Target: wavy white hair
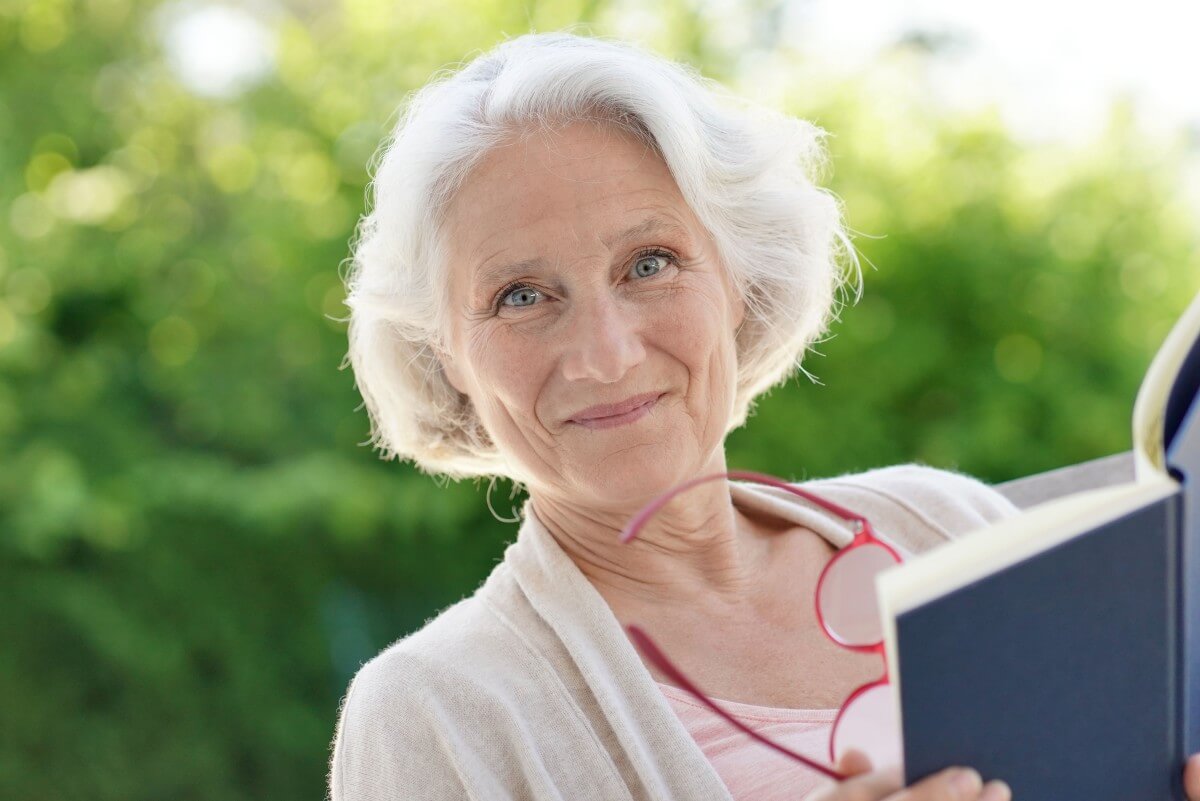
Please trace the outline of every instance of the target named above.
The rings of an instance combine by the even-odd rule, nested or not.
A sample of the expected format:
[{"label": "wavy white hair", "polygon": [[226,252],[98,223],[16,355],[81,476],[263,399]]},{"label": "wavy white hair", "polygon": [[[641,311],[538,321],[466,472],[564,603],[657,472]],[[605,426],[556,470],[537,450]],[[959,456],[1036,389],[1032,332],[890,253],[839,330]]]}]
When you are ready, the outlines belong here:
[{"label": "wavy white hair", "polygon": [[735,404],[726,432],[744,424],[756,396],[800,370],[802,358],[840,311],[839,290],[856,279],[861,294],[861,269],[842,222],[841,202],[813,182],[825,164],[824,131],[810,123],[741,101],[688,67],[623,43],[565,33],[529,34],[502,43],[458,71],[438,75],[410,98],[391,136],[384,142],[371,186],[375,202],[358,224],[346,279],[350,312],[348,356],[371,420],[371,443],[387,458],[410,458],[421,470],[453,477],[515,476],[517,472],[491,440],[468,399],[448,384],[436,352],[444,346],[447,283],[438,230],[447,204],[477,162],[492,147],[519,132],[581,118],[613,122],[643,139],[664,160],[687,203],[712,237],[719,256],[746,303],[746,318],[736,336],[737,370]]}]

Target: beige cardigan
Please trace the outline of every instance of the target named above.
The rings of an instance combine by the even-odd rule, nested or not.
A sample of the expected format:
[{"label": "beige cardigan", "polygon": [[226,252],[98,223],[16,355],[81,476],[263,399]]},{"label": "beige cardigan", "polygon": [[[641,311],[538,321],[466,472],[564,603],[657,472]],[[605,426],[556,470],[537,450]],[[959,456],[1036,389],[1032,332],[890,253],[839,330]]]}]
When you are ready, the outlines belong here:
[{"label": "beige cardigan", "polygon": [[[444,610],[420,630],[392,644],[358,670],[341,705],[328,775],[332,801],[382,801],[386,799],[621,799],[731,800],[720,778],[669,705],[606,603],[527,506],[517,537],[477,592]],[[879,535],[907,555],[919,552],[1018,511],[1004,496],[968,475],[917,465],[900,465],[802,484],[868,518]],[[817,532],[841,549],[852,539],[844,522],[811,503],[776,488],[731,482],[731,498],[738,507],[764,509]]]}]

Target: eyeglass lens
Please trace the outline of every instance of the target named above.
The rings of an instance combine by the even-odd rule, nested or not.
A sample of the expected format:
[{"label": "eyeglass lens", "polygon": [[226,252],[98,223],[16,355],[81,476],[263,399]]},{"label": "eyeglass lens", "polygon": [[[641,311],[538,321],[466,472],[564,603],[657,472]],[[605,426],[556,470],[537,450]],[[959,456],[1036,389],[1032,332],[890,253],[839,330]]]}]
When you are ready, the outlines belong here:
[{"label": "eyeglass lens", "polygon": [[[867,542],[839,553],[824,572],[817,593],[818,611],[827,633],[837,642],[850,647],[878,647],[882,640],[882,628],[878,609],[875,579],[881,571],[898,564],[897,557],[877,543]],[[861,687],[845,702],[833,728],[830,741],[830,759],[836,763],[850,749],[860,750],[870,757],[874,770],[902,765],[902,750],[898,716],[890,687],[885,680]]]},{"label": "eyeglass lens", "polygon": [[897,564],[895,557],[881,545],[866,543],[836,555],[821,583],[817,598],[822,620],[830,636],[843,645],[862,647],[876,645],[883,639],[874,579],[883,570]]}]

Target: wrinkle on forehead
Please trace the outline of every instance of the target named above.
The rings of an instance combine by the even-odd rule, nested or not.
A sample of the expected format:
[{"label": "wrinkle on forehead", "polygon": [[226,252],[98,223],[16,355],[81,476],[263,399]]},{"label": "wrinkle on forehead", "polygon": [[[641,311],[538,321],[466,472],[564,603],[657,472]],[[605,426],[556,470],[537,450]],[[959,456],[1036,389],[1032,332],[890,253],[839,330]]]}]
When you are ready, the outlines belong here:
[{"label": "wrinkle on forehead", "polygon": [[[443,223],[457,217],[462,205],[459,197],[467,186],[478,186],[477,179],[491,172],[505,185],[523,177],[538,168],[561,180],[584,184],[604,183],[612,180],[614,176],[611,167],[602,174],[591,179],[563,174],[565,168],[598,159],[609,153],[615,142],[636,143],[640,146],[637,163],[621,165],[620,173],[645,171],[647,158],[657,161],[666,175],[671,176],[656,147],[610,121],[567,121],[560,124],[533,124],[502,140],[480,156],[459,183],[459,190],[444,204]],[[588,148],[582,153],[568,155],[565,135],[571,122],[583,122],[590,132],[603,134],[598,146]],[[578,137],[572,139],[570,147],[583,150]],[[504,157],[515,153],[520,154],[518,159]],[[595,145],[597,136],[590,139]]]}]

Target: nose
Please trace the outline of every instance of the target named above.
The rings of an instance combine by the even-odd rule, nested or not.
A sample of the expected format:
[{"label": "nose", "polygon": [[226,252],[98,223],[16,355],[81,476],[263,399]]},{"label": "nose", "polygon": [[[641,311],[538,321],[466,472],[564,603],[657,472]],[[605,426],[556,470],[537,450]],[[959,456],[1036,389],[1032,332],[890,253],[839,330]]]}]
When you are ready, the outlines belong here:
[{"label": "nose", "polygon": [[578,302],[572,312],[565,337],[562,364],[564,376],[567,380],[588,379],[608,384],[621,380],[629,370],[645,358],[645,352],[635,321],[623,312],[618,301],[609,294],[600,298]]}]

